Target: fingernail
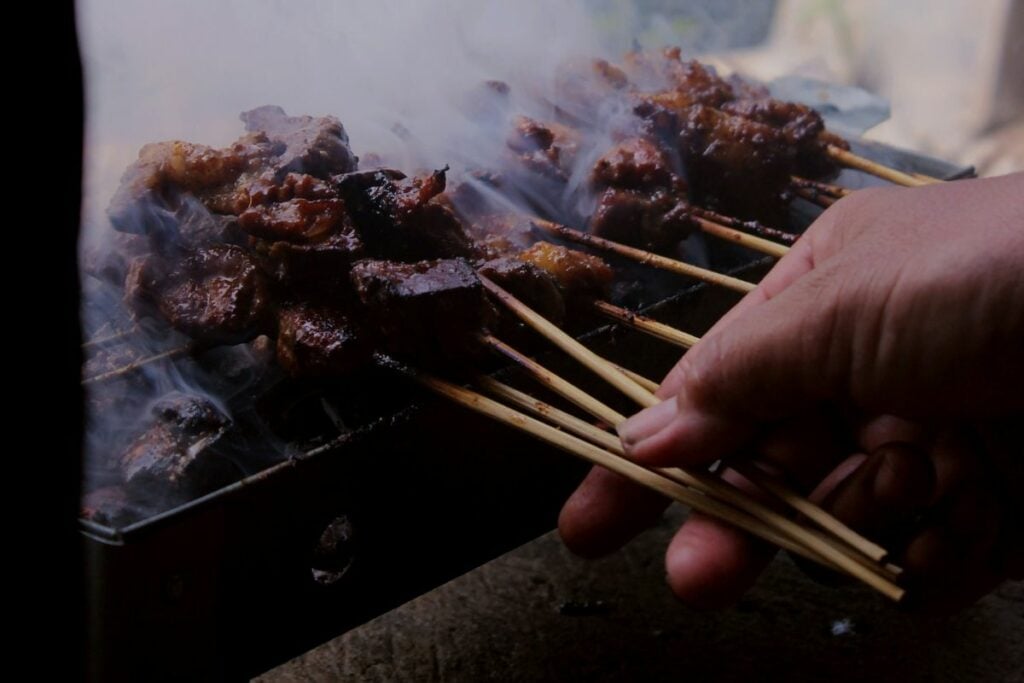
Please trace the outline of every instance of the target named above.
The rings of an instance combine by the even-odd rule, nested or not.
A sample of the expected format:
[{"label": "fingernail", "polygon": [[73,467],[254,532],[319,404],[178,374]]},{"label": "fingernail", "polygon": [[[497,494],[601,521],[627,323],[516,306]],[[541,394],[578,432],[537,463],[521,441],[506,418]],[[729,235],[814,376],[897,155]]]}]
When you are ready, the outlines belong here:
[{"label": "fingernail", "polygon": [[677,402],[675,396],[655,406],[645,409],[619,425],[616,428],[624,447],[628,449],[640,442],[656,434],[669,425],[677,414]]}]

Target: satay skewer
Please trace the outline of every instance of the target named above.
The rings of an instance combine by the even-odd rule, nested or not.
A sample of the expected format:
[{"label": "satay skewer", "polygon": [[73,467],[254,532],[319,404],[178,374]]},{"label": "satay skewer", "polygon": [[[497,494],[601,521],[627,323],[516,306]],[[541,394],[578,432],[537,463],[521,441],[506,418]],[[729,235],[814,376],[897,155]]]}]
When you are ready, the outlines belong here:
[{"label": "satay skewer", "polygon": [[927,179],[897,170],[843,149],[834,145],[828,145],[827,150],[828,156],[842,165],[862,171],[896,184],[908,187],[920,187],[943,182],[938,179],[927,177]]},{"label": "satay skewer", "polygon": [[598,465],[693,509],[731,524],[769,542],[832,567],[838,568],[896,601],[903,597],[904,591],[881,572],[853,560],[840,551],[826,543],[815,544],[810,548],[785,536],[760,519],[670,479],[658,472],[647,469],[611,452],[473,391],[430,376],[415,374],[415,378],[425,387],[463,406],[531,435],[593,464]]},{"label": "satay skewer", "polygon": [[591,234],[578,231],[551,221],[535,219],[530,222],[539,230],[582,244],[594,247],[620,255],[640,263],[724,287],[745,294],[756,288],[755,284],[730,276],[682,262],[647,251],[608,240]]},{"label": "satay skewer", "polygon": [[84,386],[103,382],[133,373],[151,364],[164,360],[172,359],[186,354],[192,351],[192,345],[186,345],[186,346],[174,348],[154,355],[137,360],[115,369],[97,374],[83,379],[80,383]]},{"label": "satay skewer", "polygon": [[[650,391],[629,379],[612,364],[591,351],[487,278],[481,277],[482,283],[507,307],[525,322],[603,379],[643,407],[652,407],[661,401]],[[844,525],[825,511],[796,493],[779,485],[771,487],[786,494],[779,499],[791,506],[796,499],[800,499],[802,508],[812,512],[811,519],[826,529],[842,528],[847,542],[875,561],[881,561],[886,555],[885,549],[872,543]],[[613,425],[620,423],[625,417],[606,408],[606,412],[599,418]],[[538,376],[547,372],[534,361],[527,359],[533,367],[533,375]],[[511,359],[519,362],[517,355],[525,359],[523,355],[502,351]],[[580,396],[569,399],[583,408]],[[766,486],[765,490],[774,495],[779,495]],[[623,387],[623,381],[633,387]]]},{"label": "satay skewer", "polygon": [[592,305],[602,314],[624,325],[683,348],[690,348],[699,341],[698,337],[681,331],[650,318],[601,300],[595,300]]},{"label": "satay skewer", "polygon": [[721,224],[693,214],[693,219],[703,232],[724,240],[729,241],[777,258],[781,258],[789,251],[789,247]]}]

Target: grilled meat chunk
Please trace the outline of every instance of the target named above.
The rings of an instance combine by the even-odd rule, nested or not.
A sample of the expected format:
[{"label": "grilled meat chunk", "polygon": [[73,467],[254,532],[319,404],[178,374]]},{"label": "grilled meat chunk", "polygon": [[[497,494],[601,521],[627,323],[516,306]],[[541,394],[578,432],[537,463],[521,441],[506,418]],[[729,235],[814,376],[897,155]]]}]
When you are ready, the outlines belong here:
[{"label": "grilled meat chunk", "polygon": [[647,192],[609,188],[600,195],[588,226],[590,232],[601,237],[656,252],[670,251],[678,242],[687,238],[696,229],[689,205],[680,195],[663,190]]},{"label": "grilled meat chunk", "polygon": [[614,277],[614,271],[600,258],[580,251],[545,242],[538,242],[518,254],[518,259],[544,270],[556,280],[565,294],[570,297],[585,297],[598,298],[603,296]]},{"label": "grilled meat chunk", "polygon": [[485,262],[479,270],[480,273],[511,293],[547,319],[560,325],[566,316],[566,306],[560,285],[551,273],[533,264],[515,256],[506,256]]},{"label": "grilled meat chunk", "polygon": [[301,304],[283,309],[278,316],[277,359],[282,368],[292,376],[329,377],[344,375],[363,365],[370,359],[372,348],[365,333],[358,327],[353,318],[336,309]]},{"label": "grilled meat chunk", "polygon": [[575,129],[559,123],[542,123],[528,117],[521,116],[516,119],[514,129],[507,140],[507,145],[525,169],[550,179],[562,182],[567,181],[572,171],[581,142],[581,133]]},{"label": "grilled meat chunk", "polygon": [[143,147],[136,162],[127,169],[108,209],[108,214],[116,230],[149,235],[155,247],[163,251],[175,247],[192,247],[227,241],[237,241],[232,216],[250,208],[251,197],[268,184],[286,182],[289,173],[303,173],[325,179],[334,174],[354,171],[357,160],[350,150],[344,129],[336,118],[289,117],[278,107],[262,107],[241,115],[249,132],[229,147],[220,149],[178,141],[151,144]]},{"label": "grilled meat chunk", "polygon": [[445,189],[446,168],[429,175],[410,179],[398,171],[383,169],[376,171],[353,173],[337,177],[338,187],[354,220],[360,227],[360,233],[368,254],[378,258],[408,262],[433,259],[460,258],[473,256],[472,243],[452,210],[436,199]]},{"label": "grilled meat chunk", "polygon": [[591,183],[594,188],[601,189],[611,187],[622,189],[639,190],[674,189],[685,195],[685,185],[676,175],[666,153],[650,139],[639,137],[633,137],[617,143],[596,162],[591,174]]},{"label": "grilled meat chunk", "polygon": [[231,424],[231,420],[206,398],[174,392],[157,401],[151,411],[151,418],[147,427],[119,456],[118,463],[127,489],[132,492],[158,492],[172,498],[202,494],[237,478],[239,473],[233,463],[217,449]]},{"label": "grilled meat chunk", "polygon": [[782,101],[763,96],[758,98],[740,99],[725,104],[721,109],[727,113],[768,125],[779,130],[793,148],[795,156],[795,172],[807,176],[818,177],[834,173],[839,167],[826,153],[827,146],[831,144],[849,150],[849,144],[837,136],[826,131],[822,117],[818,112],[803,104]]},{"label": "grilled meat chunk", "polygon": [[473,268],[461,258],[407,263],[368,260],[356,263],[351,272],[352,282],[366,310],[369,323],[380,333],[385,349],[397,355],[411,357],[429,362],[440,360],[465,361],[466,353],[475,349],[475,335],[492,323],[496,315]]},{"label": "grilled meat chunk", "polygon": [[198,341],[213,344],[231,344],[243,342],[256,337],[267,329],[271,311],[271,301],[268,283],[252,258],[239,247],[226,245],[197,249],[175,264],[157,256],[148,256],[134,260],[126,277],[125,298],[138,312],[148,313],[153,306],[170,325]]},{"label": "grilled meat chunk", "polygon": [[795,169],[795,151],[782,131],[771,126],[705,106],[695,106],[688,111],[679,136],[679,146],[695,202],[745,218],[778,219],[784,209],[783,194]]}]

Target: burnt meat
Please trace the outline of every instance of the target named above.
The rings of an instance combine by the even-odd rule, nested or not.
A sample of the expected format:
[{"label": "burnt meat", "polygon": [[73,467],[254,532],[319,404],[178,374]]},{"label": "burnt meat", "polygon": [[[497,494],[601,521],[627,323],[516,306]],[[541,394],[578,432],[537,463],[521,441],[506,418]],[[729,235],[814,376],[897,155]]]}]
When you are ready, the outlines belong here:
[{"label": "burnt meat", "polygon": [[695,225],[688,202],[678,195],[664,190],[649,192],[608,188],[600,195],[588,226],[590,232],[601,237],[656,252],[669,251],[693,232]]},{"label": "burnt meat", "polygon": [[356,324],[353,317],[332,308],[297,305],[280,311],[278,322],[277,359],[282,368],[292,376],[323,377],[332,377],[346,374],[365,364],[370,358],[372,347],[365,334]]},{"label": "burnt meat", "polygon": [[473,254],[472,243],[452,210],[436,199],[444,190],[446,182],[446,168],[422,177],[409,178],[397,171],[384,169],[375,171],[347,174],[337,178],[338,187],[355,222],[360,228],[360,233],[368,254],[381,259],[409,262],[424,260],[469,257]]},{"label": "burnt meat", "polygon": [[238,476],[237,467],[217,449],[232,422],[208,399],[192,395],[173,393],[159,400],[152,408],[148,427],[119,455],[118,462],[125,485],[129,491],[137,493],[158,492],[171,496],[201,494],[233,480]]},{"label": "burnt meat", "polygon": [[231,344],[244,342],[266,331],[271,312],[270,292],[266,279],[252,258],[240,247],[224,245],[198,249],[176,263],[167,261],[157,256],[143,257],[132,262],[125,280],[125,298],[138,312],[147,313],[153,308],[174,328],[199,341],[212,344]]},{"label": "burnt meat", "polygon": [[485,329],[496,317],[495,310],[486,297],[483,287],[473,268],[465,260],[450,259],[406,263],[366,260],[354,265],[351,275],[353,284],[362,303],[366,308],[369,320],[384,340],[385,349],[400,356],[408,356],[427,361],[464,360],[466,352],[475,348],[475,335]]}]

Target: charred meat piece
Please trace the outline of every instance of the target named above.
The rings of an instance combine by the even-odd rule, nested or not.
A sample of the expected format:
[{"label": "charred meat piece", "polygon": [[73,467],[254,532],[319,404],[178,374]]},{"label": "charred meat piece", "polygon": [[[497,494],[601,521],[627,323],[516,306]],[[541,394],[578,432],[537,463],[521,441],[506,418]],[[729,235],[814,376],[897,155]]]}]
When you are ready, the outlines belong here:
[{"label": "charred meat piece", "polygon": [[332,377],[346,374],[365,364],[370,358],[372,347],[363,331],[357,327],[352,317],[332,308],[297,305],[281,310],[278,320],[277,357],[279,365],[292,376],[322,377]]},{"label": "charred meat piece", "polygon": [[334,174],[352,172],[357,168],[358,158],[352,153],[347,135],[340,121],[334,117],[288,116],[281,107],[266,105],[239,115],[248,131],[263,133],[272,143],[284,147],[275,163],[279,175],[294,172],[326,178]]},{"label": "charred meat piece", "polygon": [[244,342],[257,336],[267,329],[271,311],[271,297],[266,279],[252,258],[241,248],[233,246],[216,246],[197,250],[177,263],[170,263],[157,256],[142,257],[132,263],[125,281],[125,298],[136,310],[145,313],[152,307],[173,327],[200,342],[214,344],[231,344]]},{"label": "charred meat piece", "polygon": [[785,209],[783,194],[795,169],[795,151],[782,131],[766,124],[726,113],[706,106],[695,106],[690,109],[684,121],[679,138],[679,145],[694,202],[740,217],[779,222]]},{"label": "charred meat piece", "polygon": [[547,242],[538,242],[528,249],[519,253],[518,259],[544,270],[554,278],[567,296],[592,297],[602,297],[614,278],[614,273],[610,266],[598,257]]},{"label": "charred meat piece", "polygon": [[588,226],[589,231],[597,236],[656,252],[670,251],[679,241],[686,239],[696,227],[688,203],[677,194],[661,190],[650,192],[609,188],[600,195]]},{"label": "charred meat piece", "polygon": [[352,264],[365,256],[362,243],[351,226],[344,230],[336,232],[319,241],[303,244],[298,244],[286,241],[258,242],[255,247],[255,256],[263,270],[294,296],[329,301],[342,299],[348,286],[348,272]]},{"label": "charred meat piece", "polygon": [[201,145],[177,141],[149,144],[141,149],[138,160],[126,170],[108,209],[108,215],[114,228],[122,232],[148,235],[156,249],[196,246],[231,240],[232,218],[220,214],[229,212],[235,201],[236,185],[245,174],[257,173],[269,163],[277,151],[264,137],[246,136],[228,148],[220,150]]},{"label": "charred meat piece", "polygon": [[486,262],[479,270],[480,273],[511,293],[547,319],[560,325],[566,317],[566,306],[559,283],[551,273],[527,261],[515,256],[506,256]]},{"label": "charred meat piece", "polygon": [[576,129],[557,123],[542,123],[528,117],[522,116],[516,118],[514,130],[507,140],[507,146],[516,154],[517,158],[528,171],[562,182],[567,181],[572,171],[581,141],[580,134]]},{"label": "charred meat piece", "polygon": [[158,497],[171,499],[202,494],[236,479],[239,473],[234,464],[217,450],[232,422],[209,399],[174,392],[156,402],[151,411],[151,419],[146,429],[119,455],[118,462],[126,487],[130,492],[154,494]]},{"label": "charred meat piece", "polygon": [[367,311],[369,321],[379,332],[384,341],[384,347],[390,352],[428,362],[465,361],[467,352],[475,348],[475,336],[492,323],[496,315],[473,268],[463,259],[451,259],[406,263],[367,260],[354,265],[351,275],[353,284]]},{"label": "charred meat piece", "polygon": [[446,168],[427,176],[408,179],[401,172],[384,169],[376,171],[347,174],[337,178],[338,187],[355,222],[358,226],[368,254],[390,260],[413,262],[423,260],[468,257],[473,256],[472,243],[455,214],[446,206],[435,198],[444,191]]},{"label": "charred meat piece", "polygon": [[771,126],[781,131],[788,143],[794,147],[796,172],[806,176],[818,177],[835,172],[839,166],[826,154],[826,147],[831,144],[849,150],[849,143],[826,131],[823,120],[818,112],[803,104],[781,101],[764,96],[759,98],[744,99],[726,103],[722,108],[725,112]]},{"label": "charred meat piece", "polygon": [[[279,203],[267,204],[248,209],[239,216],[239,223],[242,229],[251,236],[272,241],[279,240],[301,244],[319,241],[327,237],[344,223],[347,217],[344,202],[339,199],[311,200],[298,198]],[[353,232],[351,226],[347,226],[349,233]]]},{"label": "charred meat piece", "polygon": [[249,132],[228,148],[220,149],[178,141],[150,144],[141,149],[138,160],[127,169],[108,209],[108,214],[116,230],[149,235],[157,248],[165,250],[173,246],[191,247],[232,240],[233,215],[249,209],[251,196],[267,183],[279,183],[291,173],[304,173],[326,179],[332,175],[354,171],[357,162],[348,145],[348,139],[339,121],[335,118],[289,117],[278,107],[264,107],[241,114]]},{"label": "charred meat piece", "polygon": [[634,137],[622,141],[615,145],[596,162],[591,174],[591,183],[593,187],[601,189],[610,187],[635,190],[674,189],[685,194],[686,187],[675,174],[667,154],[650,139],[639,137]]}]

